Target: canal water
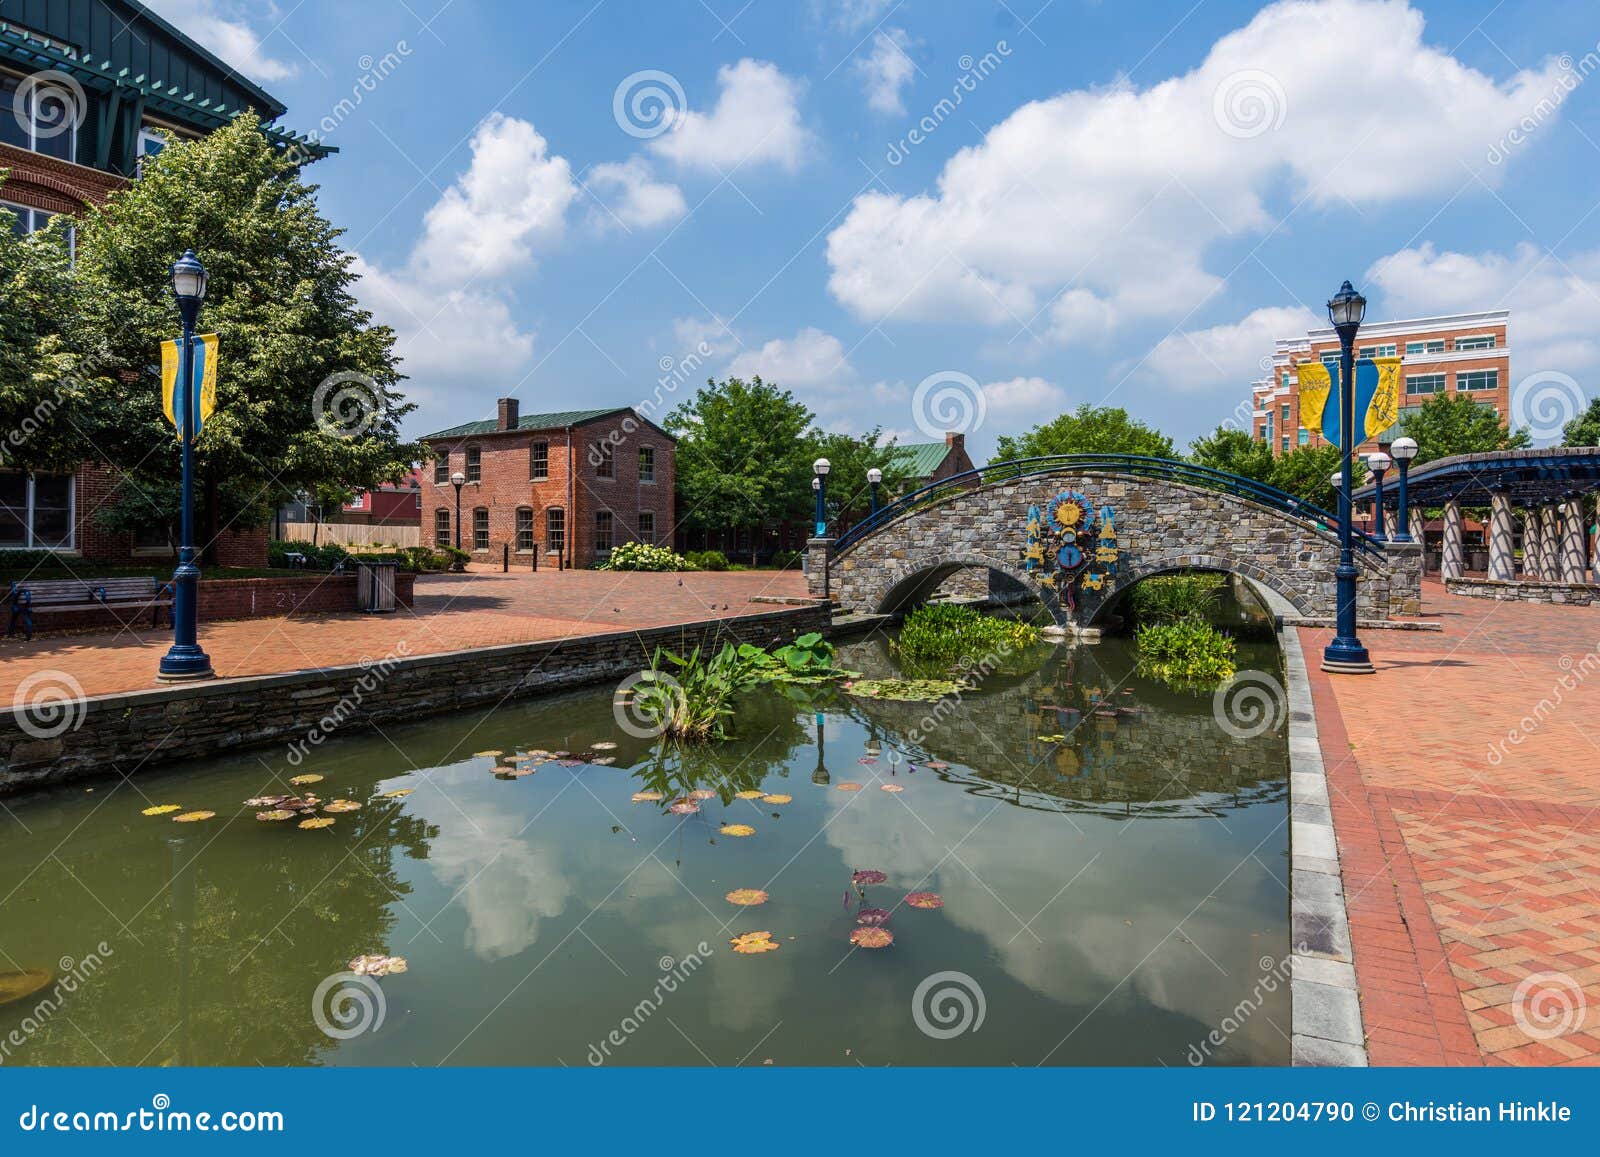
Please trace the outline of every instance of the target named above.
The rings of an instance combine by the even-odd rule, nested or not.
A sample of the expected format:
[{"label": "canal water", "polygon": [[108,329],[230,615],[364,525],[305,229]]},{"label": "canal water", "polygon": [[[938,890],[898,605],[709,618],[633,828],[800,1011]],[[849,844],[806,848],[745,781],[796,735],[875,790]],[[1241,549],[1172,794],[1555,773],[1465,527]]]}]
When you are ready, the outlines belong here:
[{"label": "canal water", "polygon": [[[1210,694],[1172,690],[1138,676],[1126,641],[1095,646],[1045,646],[946,707],[856,698],[836,687],[763,690],[740,701],[734,741],[683,754],[625,731],[607,687],[336,738],[297,767],[271,749],[12,800],[0,814],[0,970],[54,980],[36,993],[0,1004],[0,1065],[886,1065],[1282,1064],[1288,1062],[1287,747],[1282,728],[1240,738],[1217,725]],[[299,792],[361,804],[320,830],[258,820],[249,798]],[[882,640],[841,647],[841,664],[878,676],[895,673]],[[375,978],[348,974],[355,957],[402,956],[406,970]],[[1278,673],[1271,644],[1242,643],[1239,665]],[[572,752],[515,775],[517,752]],[[731,939],[760,931],[775,948],[736,953]],[[888,947],[852,945],[856,928],[890,931]],[[764,904],[739,907],[724,897],[743,888],[767,893]],[[699,789],[699,812],[675,815],[667,805]],[[863,907],[890,912],[883,925],[858,924]],[[937,894],[940,908],[906,903],[917,892]],[[312,786],[286,786],[303,772],[324,777]]]}]

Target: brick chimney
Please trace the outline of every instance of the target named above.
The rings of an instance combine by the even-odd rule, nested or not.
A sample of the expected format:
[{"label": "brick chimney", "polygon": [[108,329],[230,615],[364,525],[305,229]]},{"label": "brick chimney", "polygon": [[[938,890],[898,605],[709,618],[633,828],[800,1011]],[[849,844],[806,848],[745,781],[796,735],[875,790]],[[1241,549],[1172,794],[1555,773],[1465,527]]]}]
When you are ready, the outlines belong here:
[{"label": "brick chimney", "polygon": [[945,435],[945,441],[948,451],[953,451],[958,454],[964,453],[964,433],[951,431],[947,431]]},{"label": "brick chimney", "polygon": [[519,417],[519,404],[517,398],[505,397],[498,399],[498,412],[497,429],[501,431],[513,430],[517,428]]}]

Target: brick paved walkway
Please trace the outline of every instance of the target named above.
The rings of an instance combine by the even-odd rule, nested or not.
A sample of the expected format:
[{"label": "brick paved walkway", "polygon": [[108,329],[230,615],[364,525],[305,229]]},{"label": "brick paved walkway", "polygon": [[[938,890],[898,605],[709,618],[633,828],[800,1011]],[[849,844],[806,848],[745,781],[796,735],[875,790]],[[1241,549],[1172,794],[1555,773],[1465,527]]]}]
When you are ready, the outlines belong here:
[{"label": "brick paved walkway", "polygon": [[1315,669],[1329,631],[1302,629],[1340,850],[1370,1059],[1375,1064],[1600,1064],[1600,611],[1455,598],[1429,582],[1424,587],[1424,614],[1443,622],[1442,633],[1373,631],[1363,636],[1378,670],[1376,676],[1328,676]]},{"label": "brick paved walkway", "polygon": [[[749,602],[753,596],[805,596],[805,581],[797,571],[664,574],[614,574],[592,571],[480,573],[457,576],[418,576],[414,608],[391,615],[343,614],[201,623],[201,639],[220,677],[257,675],[348,664],[389,655],[403,639],[409,654],[416,655],[503,644],[561,638],[773,611],[773,604]],[[157,662],[171,643],[170,630],[138,630],[37,636],[30,644],[17,639],[0,641],[0,696],[7,702],[20,682],[36,670],[66,671],[89,696],[154,687]]]}]

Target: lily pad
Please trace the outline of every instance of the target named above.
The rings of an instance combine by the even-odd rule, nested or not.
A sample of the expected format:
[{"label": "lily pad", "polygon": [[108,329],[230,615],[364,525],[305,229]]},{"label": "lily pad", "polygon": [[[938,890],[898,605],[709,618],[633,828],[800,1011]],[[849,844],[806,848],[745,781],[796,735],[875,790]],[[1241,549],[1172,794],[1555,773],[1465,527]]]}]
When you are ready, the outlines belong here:
[{"label": "lily pad", "polygon": [[345,813],[360,810],[362,805],[357,802],[345,799],[336,799],[326,804],[323,810],[328,813]]},{"label": "lily pad", "polygon": [[665,798],[662,792],[645,790],[633,793],[631,797],[631,802],[658,802]]},{"label": "lily pad", "polygon": [[274,809],[256,813],[256,820],[266,822],[279,822],[293,819],[297,813],[286,809]]},{"label": "lily pad", "polygon": [[892,701],[921,702],[934,702],[961,691],[964,684],[949,680],[929,679],[883,679],[879,680],[859,680],[844,685],[844,689],[849,695]]},{"label": "lily pad", "polygon": [[690,815],[698,813],[700,809],[699,804],[691,800],[679,800],[670,805],[668,809],[671,813],[679,815]]},{"label": "lily pad", "polygon": [[37,968],[30,968],[21,970],[0,972],[0,1005],[27,998],[48,986],[54,981],[54,974],[49,970]]},{"label": "lily pad", "polygon": [[728,824],[722,826],[719,830],[721,834],[733,837],[747,837],[755,834],[755,828],[745,824]]},{"label": "lily pad", "polygon": [[710,789],[703,788],[694,790],[689,793],[689,797],[698,800],[709,800],[717,798],[717,793]]},{"label": "lily pad", "polygon": [[762,802],[777,805],[787,804],[792,802],[793,796],[786,794],[776,794],[762,795]]},{"label": "lily pad", "polygon": [[769,899],[769,894],[763,890],[751,888],[745,888],[732,890],[724,897],[728,902],[741,906],[755,906],[763,904]]},{"label": "lily pad", "polygon": [[891,915],[890,910],[879,908],[861,908],[857,915],[857,925],[874,926],[881,925],[887,922]]},{"label": "lily pad", "polygon": [[213,818],[216,812],[206,810],[196,810],[173,816],[173,822],[184,823],[191,823]]},{"label": "lily pad", "polygon": [[181,810],[181,805],[168,805],[155,805],[142,810],[141,814],[145,816],[158,816]]},{"label": "lily pad", "polygon": [[615,750],[618,746],[614,741],[597,741],[591,744],[591,748],[597,751],[606,751]]},{"label": "lily pad", "polygon": [[313,830],[325,828],[332,826],[336,821],[329,817],[318,817],[303,820],[297,825],[300,829]]},{"label": "lily pad", "polygon": [[847,792],[853,792],[860,791],[863,785],[857,782],[842,782],[834,786],[839,790]]},{"label": "lily pad", "polygon": [[778,949],[781,945],[772,939],[770,931],[756,931],[739,934],[729,940],[735,954],[760,954]]},{"label": "lily pad", "polygon": [[852,883],[858,886],[866,886],[884,883],[887,879],[887,875],[883,871],[874,869],[856,870],[852,876]]},{"label": "lily pad", "polygon": [[922,909],[933,909],[942,908],[945,903],[939,894],[929,891],[920,891],[908,894],[905,898],[906,904],[911,907]]},{"label": "lily pad", "polygon": [[889,793],[899,793],[905,790],[902,785],[895,784],[881,784],[879,790]]},{"label": "lily pad", "polygon": [[297,786],[313,784],[323,781],[324,776],[317,774],[302,774],[290,778],[288,782],[293,785]]},{"label": "lily pad", "polygon": [[382,798],[398,799],[413,793],[415,789],[405,788],[390,791],[382,794]]},{"label": "lily pad", "polygon": [[380,977],[391,974],[405,973],[408,969],[407,961],[403,957],[378,954],[372,954],[355,957],[347,963],[348,971],[361,975]]},{"label": "lily pad", "polygon": [[858,759],[858,763],[864,765],[874,765],[879,761],[875,758],[871,757],[863,757]]},{"label": "lily pad", "polygon": [[589,762],[599,766],[609,766],[614,765],[617,761],[616,757],[608,756],[597,756]]},{"label": "lily pad", "polygon": [[745,790],[735,793],[735,798],[742,800],[750,800],[763,798],[764,794],[761,790]]},{"label": "lily pad", "polygon": [[936,770],[944,770],[950,767],[948,763],[941,761],[934,760],[925,762],[923,766],[929,769]]},{"label": "lily pad", "polygon": [[279,806],[289,797],[281,795],[255,797],[243,801],[244,806],[256,808],[274,808]]},{"label": "lily pad", "polygon": [[560,758],[555,761],[557,766],[569,768],[583,765],[584,761],[576,758]]},{"label": "lily pad", "polygon": [[879,926],[861,926],[854,929],[849,936],[850,942],[857,947],[872,949],[884,948],[892,944],[894,939],[893,933],[889,929]]},{"label": "lily pad", "polygon": [[496,758],[503,754],[502,750],[495,749],[473,752],[473,758]]}]

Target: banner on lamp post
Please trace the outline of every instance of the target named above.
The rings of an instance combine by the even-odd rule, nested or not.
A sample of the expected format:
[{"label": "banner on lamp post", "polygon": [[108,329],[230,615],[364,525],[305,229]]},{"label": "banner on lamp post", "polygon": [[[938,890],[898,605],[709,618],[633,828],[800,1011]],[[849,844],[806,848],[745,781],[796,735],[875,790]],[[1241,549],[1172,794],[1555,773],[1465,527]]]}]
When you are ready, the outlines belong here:
[{"label": "banner on lamp post", "polygon": [[[218,353],[218,334],[193,335],[191,347],[194,364],[194,411],[188,424],[192,429],[188,439],[192,442],[202,430],[205,421],[215,409]],[[179,377],[181,339],[173,339],[161,343],[161,388],[164,415],[174,426],[177,437],[182,440],[185,431],[178,421],[181,404],[181,385]]]}]

